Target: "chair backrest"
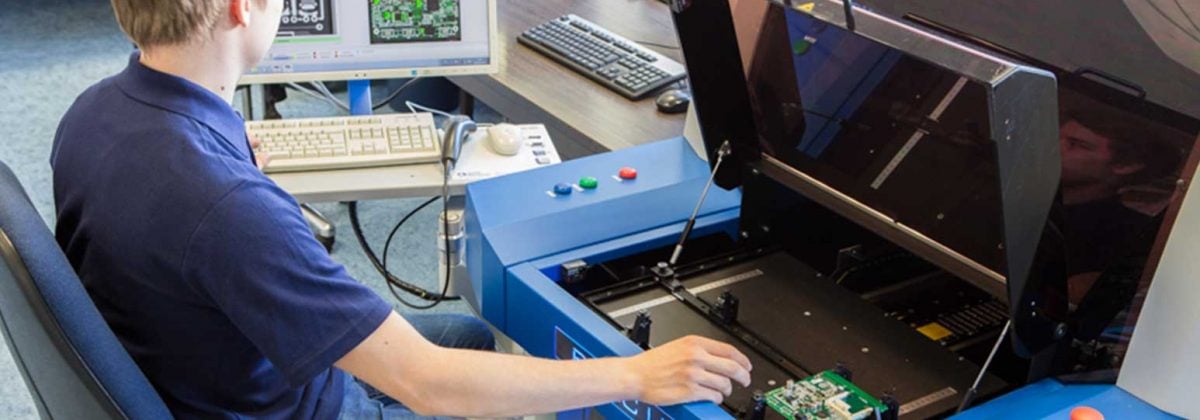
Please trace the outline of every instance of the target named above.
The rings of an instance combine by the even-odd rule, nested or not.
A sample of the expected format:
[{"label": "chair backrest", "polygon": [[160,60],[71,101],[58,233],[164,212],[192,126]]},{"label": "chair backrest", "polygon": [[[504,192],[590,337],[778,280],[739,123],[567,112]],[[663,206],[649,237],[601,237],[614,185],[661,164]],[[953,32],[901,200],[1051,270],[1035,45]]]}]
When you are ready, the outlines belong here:
[{"label": "chair backrest", "polygon": [[74,419],[159,419],[172,417],[169,410],[103,319],[50,232],[9,168],[0,161],[0,328],[5,336],[14,359],[43,418]]}]

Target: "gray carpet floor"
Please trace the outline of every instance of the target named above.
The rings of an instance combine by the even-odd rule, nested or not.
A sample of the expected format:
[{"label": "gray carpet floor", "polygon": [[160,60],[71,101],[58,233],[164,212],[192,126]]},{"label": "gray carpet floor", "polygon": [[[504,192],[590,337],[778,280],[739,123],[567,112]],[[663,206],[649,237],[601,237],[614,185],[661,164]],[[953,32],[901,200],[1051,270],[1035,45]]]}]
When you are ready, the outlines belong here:
[{"label": "gray carpet floor", "polygon": [[[77,95],[93,83],[122,69],[132,48],[116,24],[108,2],[93,0],[42,0],[36,2],[6,1],[0,17],[0,48],[4,49],[0,63],[0,159],[15,172],[48,225],[53,226],[54,216],[50,168],[48,162],[50,147],[58,121]],[[407,224],[394,243],[389,265],[402,278],[432,290],[437,284],[436,216],[441,206],[435,203]],[[346,205],[337,203],[323,203],[315,206],[337,225],[337,243],[331,255],[345,265],[351,274],[391,301],[381,278],[368,262],[351,233]],[[6,345],[0,346],[0,419],[30,419],[38,416]],[[363,202],[359,205],[363,227],[369,242],[379,251],[387,232],[402,215],[421,203],[423,198]],[[283,115],[291,117],[336,115],[332,105],[294,93],[278,107]],[[429,312],[467,313],[469,309],[462,302],[447,302]],[[498,121],[494,112],[481,105],[476,112],[477,120]],[[408,311],[397,304],[401,312]]]}]

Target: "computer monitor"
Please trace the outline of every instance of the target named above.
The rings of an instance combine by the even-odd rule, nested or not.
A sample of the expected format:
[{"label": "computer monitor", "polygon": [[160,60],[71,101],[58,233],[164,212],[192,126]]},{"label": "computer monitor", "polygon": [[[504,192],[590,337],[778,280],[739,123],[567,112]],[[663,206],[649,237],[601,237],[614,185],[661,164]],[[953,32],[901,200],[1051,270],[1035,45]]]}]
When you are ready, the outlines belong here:
[{"label": "computer monitor", "polygon": [[245,74],[239,83],[246,84],[334,80],[352,80],[484,74],[497,72],[497,35],[496,0],[285,0],[278,36],[263,61]]}]

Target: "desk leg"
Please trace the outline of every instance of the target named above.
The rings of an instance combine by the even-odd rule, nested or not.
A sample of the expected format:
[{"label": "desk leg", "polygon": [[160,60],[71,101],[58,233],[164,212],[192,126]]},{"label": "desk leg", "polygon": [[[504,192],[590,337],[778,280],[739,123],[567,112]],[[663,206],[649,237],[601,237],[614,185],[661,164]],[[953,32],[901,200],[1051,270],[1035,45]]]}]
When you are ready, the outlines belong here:
[{"label": "desk leg", "polygon": [[335,241],[336,230],[334,225],[319,212],[308,204],[305,203],[300,205],[302,214],[317,240],[324,245],[327,251],[332,252]]}]

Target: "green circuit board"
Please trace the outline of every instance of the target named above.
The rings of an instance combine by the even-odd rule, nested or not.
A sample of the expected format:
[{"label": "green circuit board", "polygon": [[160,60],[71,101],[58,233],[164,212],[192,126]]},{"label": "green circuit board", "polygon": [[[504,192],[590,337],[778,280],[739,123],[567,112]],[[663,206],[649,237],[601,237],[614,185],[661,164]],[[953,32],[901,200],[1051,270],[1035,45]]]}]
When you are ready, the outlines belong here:
[{"label": "green circuit board", "polygon": [[825,371],[800,381],[790,381],[784,386],[767,392],[765,398],[768,406],[788,420],[821,420],[825,419],[846,420],[861,420],[875,417],[876,412],[882,414],[888,409],[883,403],[832,371]]},{"label": "green circuit board", "polygon": [[371,40],[372,44],[441,41],[460,41],[462,36],[460,8],[460,0],[369,0]]}]

